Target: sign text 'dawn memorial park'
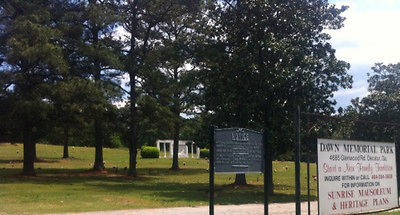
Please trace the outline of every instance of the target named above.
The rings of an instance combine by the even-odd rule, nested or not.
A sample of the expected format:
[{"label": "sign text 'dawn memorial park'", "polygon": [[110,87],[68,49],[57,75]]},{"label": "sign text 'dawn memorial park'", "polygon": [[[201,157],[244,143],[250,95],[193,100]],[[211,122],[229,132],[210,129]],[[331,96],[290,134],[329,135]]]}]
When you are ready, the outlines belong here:
[{"label": "sign text 'dawn memorial park'", "polygon": [[378,211],[398,207],[398,200],[395,143],[384,143],[370,142],[318,139],[318,166],[319,214],[337,214],[356,213]]},{"label": "sign text 'dawn memorial park'", "polygon": [[261,133],[241,128],[228,128],[226,129],[215,129],[214,138],[215,143],[214,150],[214,163],[215,165],[214,169],[216,173],[236,173],[259,172],[263,172],[263,136]]}]

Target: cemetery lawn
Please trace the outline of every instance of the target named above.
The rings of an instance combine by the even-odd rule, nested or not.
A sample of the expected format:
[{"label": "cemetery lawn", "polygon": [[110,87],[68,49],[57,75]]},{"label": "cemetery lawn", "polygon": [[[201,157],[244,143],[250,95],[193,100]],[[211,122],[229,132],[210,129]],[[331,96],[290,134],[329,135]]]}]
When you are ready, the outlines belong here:
[{"label": "cemetery lawn", "polygon": [[[169,170],[173,160],[164,158],[156,159],[138,159],[138,178],[126,177],[125,169],[128,165],[128,149],[104,149],[104,156],[106,171],[99,173],[91,171],[94,159],[94,148],[86,147],[69,147],[71,159],[61,159],[63,148],[59,146],[37,144],[37,151],[38,161],[35,165],[37,176],[33,177],[21,176],[23,152],[22,144],[0,144],[0,214],[60,213],[67,212],[97,211],[148,208],[156,208],[190,206],[203,206],[208,205],[208,178],[208,161],[203,159],[180,159],[179,163],[182,170],[176,172]],[[215,204],[234,204],[263,203],[263,174],[250,174],[246,175],[248,186],[244,187],[236,187],[232,185],[236,176],[232,174],[216,174],[215,179]],[[275,195],[271,197],[271,202],[294,202],[295,185],[294,178],[294,162],[273,162],[274,173]],[[306,164],[302,164],[302,200],[307,201]],[[311,200],[316,200],[317,192],[317,183],[311,177]],[[316,165],[311,164],[311,176],[316,176]]]}]

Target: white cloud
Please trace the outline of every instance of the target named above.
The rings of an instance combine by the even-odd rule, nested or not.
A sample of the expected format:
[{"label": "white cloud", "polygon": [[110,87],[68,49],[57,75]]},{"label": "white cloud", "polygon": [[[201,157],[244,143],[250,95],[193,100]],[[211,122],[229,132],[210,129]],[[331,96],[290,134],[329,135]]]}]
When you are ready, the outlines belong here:
[{"label": "white cloud", "polygon": [[334,93],[334,96],[337,97],[344,97],[353,98],[360,97],[364,97],[368,95],[368,87],[362,83],[362,85],[356,86],[350,89],[341,90]]},{"label": "white cloud", "polygon": [[361,11],[350,8],[344,15],[346,16],[345,27],[339,30],[331,31],[333,46],[337,49],[337,57],[350,62],[351,63],[365,63],[372,64],[376,62],[392,63],[400,61],[400,56],[398,55],[400,48],[400,28],[396,27],[396,21],[400,19],[400,11]]},{"label": "white cloud", "polygon": [[342,15],[347,18],[342,29],[327,32],[332,36],[331,43],[336,50],[336,54],[339,59],[349,62],[352,66],[349,73],[353,75],[354,83],[352,89],[342,90],[336,92],[334,97],[338,102],[338,106],[345,106],[349,104],[351,99],[357,97],[361,98],[367,95],[367,77],[365,73],[372,72],[370,68],[377,62],[382,62],[386,64],[400,62],[400,57],[399,53],[400,47],[400,28],[397,27],[397,20],[400,20],[400,0],[353,0],[349,1],[339,0],[330,0],[330,2],[339,5],[348,5],[349,9]]}]

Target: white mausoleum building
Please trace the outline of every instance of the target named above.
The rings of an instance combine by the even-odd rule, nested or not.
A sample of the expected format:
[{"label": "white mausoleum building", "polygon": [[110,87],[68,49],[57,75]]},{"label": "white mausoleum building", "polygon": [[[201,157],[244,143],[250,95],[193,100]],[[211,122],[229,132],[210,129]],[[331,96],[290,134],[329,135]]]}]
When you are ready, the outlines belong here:
[{"label": "white mausoleum building", "polygon": [[[188,144],[192,145],[191,146],[191,157],[194,158],[194,145],[195,145],[194,141],[188,140],[179,140],[178,155],[179,158],[189,158],[189,151]],[[157,148],[161,151],[160,152],[163,152],[163,157],[166,158],[167,156],[167,149],[169,152],[170,157],[174,156],[173,155],[173,147],[174,141],[172,140],[157,140],[156,143]],[[197,146],[196,151],[196,157],[199,158],[199,154],[200,150]],[[160,157],[162,157],[162,154],[160,153]]]}]

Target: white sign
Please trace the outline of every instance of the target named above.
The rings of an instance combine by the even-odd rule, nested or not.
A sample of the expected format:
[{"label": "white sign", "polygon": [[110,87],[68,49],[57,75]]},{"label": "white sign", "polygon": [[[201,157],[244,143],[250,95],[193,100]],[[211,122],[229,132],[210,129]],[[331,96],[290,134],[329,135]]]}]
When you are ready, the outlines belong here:
[{"label": "white sign", "polygon": [[318,174],[319,206],[319,214],[338,214],[359,213],[377,211],[399,207],[398,197],[397,184],[395,143],[366,142],[323,139],[318,139]]}]

